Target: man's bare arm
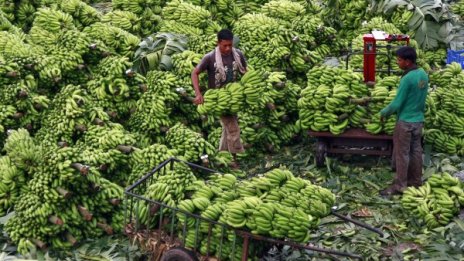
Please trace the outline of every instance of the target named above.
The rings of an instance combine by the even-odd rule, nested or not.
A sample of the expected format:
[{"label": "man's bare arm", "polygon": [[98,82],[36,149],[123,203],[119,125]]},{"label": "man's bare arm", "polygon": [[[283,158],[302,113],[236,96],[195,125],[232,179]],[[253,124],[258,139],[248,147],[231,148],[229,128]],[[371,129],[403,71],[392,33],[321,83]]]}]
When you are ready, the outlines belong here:
[{"label": "man's bare arm", "polygon": [[198,105],[198,104],[202,104],[204,101],[203,96],[202,96],[199,84],[199,74],[201,73],[199,69],[196,66],[195,69],[192,71],[191,78],[195,93],[195,97],[196,96],[193,102]]}]

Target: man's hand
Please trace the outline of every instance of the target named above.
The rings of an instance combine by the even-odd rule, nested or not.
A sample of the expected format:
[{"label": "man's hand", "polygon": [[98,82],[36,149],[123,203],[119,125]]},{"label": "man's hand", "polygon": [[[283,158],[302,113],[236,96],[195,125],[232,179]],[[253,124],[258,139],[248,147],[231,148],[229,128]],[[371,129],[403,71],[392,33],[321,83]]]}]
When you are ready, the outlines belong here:
[{"label": "man's hand", "polygon": [[204,100],[203,96],[200,94],[198,94],[193,101],[193,103],[197,105],[202,104],[203,104]]}]

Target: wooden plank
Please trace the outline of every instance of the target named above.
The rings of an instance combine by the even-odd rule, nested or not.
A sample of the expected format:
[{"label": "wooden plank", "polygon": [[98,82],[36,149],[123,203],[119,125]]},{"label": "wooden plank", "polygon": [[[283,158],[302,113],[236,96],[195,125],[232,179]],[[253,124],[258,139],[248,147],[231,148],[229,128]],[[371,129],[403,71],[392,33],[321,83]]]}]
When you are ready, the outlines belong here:
[{"label": "wooden plank", "polygon": [[351,128],[346,130],[346,131],[339,135],[335,135],[328,131],[322,132],[309,131],[308,134],[313,137],[317,137],[336,138],[344,138],[361,139],[365,139],[386,140],[393,140],[393,136],[384,134],[379,134],[377,135],[368,133],[366,130],[358,128]]}]

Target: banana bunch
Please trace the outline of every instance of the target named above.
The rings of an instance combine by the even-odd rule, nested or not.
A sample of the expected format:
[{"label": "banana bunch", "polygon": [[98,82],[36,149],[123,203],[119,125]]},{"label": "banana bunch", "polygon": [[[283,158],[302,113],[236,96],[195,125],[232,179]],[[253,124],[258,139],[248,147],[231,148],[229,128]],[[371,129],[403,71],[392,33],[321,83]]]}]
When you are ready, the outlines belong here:
[{"label": "banana bunch", "polygon": [[140,0],[136,1],[122,0],[114,0],[116,1],[112,1],[113,7],[116,10],[124,10],[129,11],[136,14],[140,16],[143,13],[147,10],[148,10],[153,13],[158,15],[161,14],[162,8],[161,8],[165,1],[161,0]]},{"label": "banana bunch", "polygon": [[[124,98],[130,97],[132,93],[134,93],[138,91],[139,86],[130,86],[128,83],[128,78],[133,77],[137,77],[143,84],[144,77],[133,72],[130,69],[132,65],[128,58],[124,57],[111,56],[102,60],[98,66],[96,71],[99,79],[95,79],[89,82],[89,88],[95,95],[99,99],[106,99],[113,97],[118,101],[124,100]],[[132,90],[133,88],[137,90]]]},{"label": "banana bunch", "polygon": [[272,89],[275,93],[279,94],[272,86],[273,82],[278,83],[281,81],[277,74],[271,74],[272,78],[268,78],[270,86],[272,87],[265,91],[266,83],[263,79],[264,77],[260,71],[254,70],[250,70],[242,76],[240,82],[227,83],[223,88],[217,89],[209,89],[204,95],[204,103],[198,107],[198,112],[201,114],[209,114],[217,116],[231,114],[235,114],[248,108],[256,108],[254,109],[264,108],[269,103],[274,103],[271,91]]},{"label": "banana bunch", "polygon": [[[105,150],[97,148],[88,148],[82,150],[81,159],[82,163],[86,165],[99,167],[98,169],[105,177],[109,178],[109,175],[111,175],[111,180],[119,184],[123,184],[126,179],[127,174],[128,156],[116,149]],[[76,144],[77,147],[81,144]]]},{"label": "banana bunch", "polygon": [[176,213],[177,218],[182,226],[186,226],[189,229],[194,229],[196,224],[196,219],[190,216],[186,215],[186,213],[189,214],[196,214],[201,215],[201,212],[205,211],[210,205],[210,201],[206,198],[199,197],[201,198],[190,199],[186,199],[181,201],[177,204],[177,208],[182,211],[180,211]]},{"label": "banana bunch", "polygon": [[436,127],[434,128],[427,127],[424,133],[425,140],[428,144],[432,144],[434,146],[434,150],[442,152],[445,152],[449,154],[453,154],[464,155],[464,138],[460,137],[456,137],[448,134]]},{"label": "banana bunch", "polygon": [[113,10],[117,10],[128,11],[140,17],[141,31],[140,30],[141,36],[147,36],[157,31],[158,26],[160,25],[162,21],[161,14],[163,1],[155,0],[143,0],[135,1],[121,0],[112,1],[113,6]]},{"label": "banana bunch", "polygon": [[205,92],[204,97],[204,103],[198,106],[197,109],[198,113],[206,115],[223,116],[221,115],[235,114],[242,110],[245,102],[245,95],[243,86],[237,82],[225,84],[224,88],[214,89],[210,89]]},{"label": "banana bunch", "polygon": [[130,158],[129,162],[131,173],[128,179],[127,183],[132,184],[146,174],[152,169],[156,166],[168,159],[175,156],[178,153],[175,151],[170,149],[164,145],[160,144],[153,144],[145,148],[141,149],[136,148],[135,151],[130,154]]},{"label": "banana bunch", "polygon": [[[276,206],[275,208],[276,212],[274,213],[272,222],[269,224],[272,224],[272,230],[268,232],[272,236],[278,238],[288,238],[294,241],[301,242],[305,242],[309,241],[310,237],[310,229],[314,229],[318,224],[318,222],[314,222],[314,218],[310,215],[307,214],[300,209],[282,206]],[[261,219],[257,219],[263,223],[258,223],[257,228],[264,225],[265,229],[269,228],[268,223]]]},{"label": "banana bunch", "polygon": [[132,57],[134,53],[137,48],[140,41],[139,37],[136,36],[122,29],[105,23],[98,22],[84,28],[83,32],[88,35],[97,42],[97,46],[100,45],[104,45],[100,48],[108,48],[111,53],[114,53],[128,57]]},{"label": "banana bunch", "polygon": [[58,10],[54,10],[50,8],[39,8],[35,14],[34,22],[33,23],[33,27],[37,27],[43,29],[52,33],[57,33],[63,30],[73,30],[76,28],[73,22],[73,17],[68,14]]},{"label": "banana bunch", "polygon": [[166,144],[177,151],[178,155],[184,157],[188,161],[198,161],[204,154],[211,155],[215,155],[216,148],[209,143],[203,138],[201,134],[193,131],[181,123],[178,123],[171,127],[168,131],[166,135]]},{"label": "banana bunch", "polygon": [[136,110],[137,105],[137,101],[142,95],[141,91],[143,91],[146,86],[146,79],[142,75],[135,72],[129,68],[133,65],[124,57],[111,56],[102,60],[96,69],[98,73],[93,79],[87,82],[87,88],[95,99],[95,106],[100,107],[107,111],[111,118],[123,118]]},{"label": "banana bunch", "polygon": [[460,18],[463,19],[464,17],[464,5],[462,1],[456,1],[452,3],[451,8],[452,12],[462,17]]},{"label": "banana bunch", "polygon": [[16,9],[15,18],[15,22],[17,26],[26,30],[30,27],[33,22],[34,18],[34,13],[37,11],[35,6],[31,3],[24,1],[25,2],[20,2]]},{"label": "banana bunch", "polygon": [[2,76],[1,81],[2,84],[10,84],[15,83],[17,79],[20,75],[20,71],[21,69],[18,63],[2,59],[0,61],[2,62],[0,65],[0,75]]},{"label": "banana bunch", "polygon": [[[182,97],[182,96],[185,89],[178,86],[185,86],[180,78],[171,72],[157,71],[150,71],[147,75],[147,90],[143,93],[141,98],[136,103],[137,108],[131,116],[129,120],[129,126],[134,130],[142,132],[146,132],[148,130],[152,133],[156,134],[161,132],[165,132],[169,127],[173,125],[175,121],[173,116],[175,112],[180,110],[179,114],[191,112],[194,112],[189,115],[190,119],[196,119],[199,117],[196,112],[193,106],[183,105],[185,102]],[[191,88],[188,88],[186,94],[188,97]]]},{"label": "banana bunch", "polygon": [[116,211],[115,207],[118,207],[122,209],[121,203],[124,198],[124,191],[122,187],[104,178],[100,178],[97,180],[97,184],[100,188],[92,199],[98,207],[97,214],[103,213],[108,214],[112,214],[112,211]]},{"label": "banana bunch", "polygon": [[111,180],[124,182],[128,171],[127,168],[129,157],[127,154],[134,150],[135,140],[135,136],[123,129],[122,125],[114,123],[107,123],[107,126],[94,125],[90,125],[89,128],[82,137],[74,145],[82,150],[81,159],[81,163],[98,167],[99,171],[107,175],[111,175]]},{"label": "banana bunch", "polygon": [[368,4],[366,1],[356,0],[358,1],[339,1],[335,2],[327,0],[323,0],[321,4],[322,8],[322,16],[326,24],[327,24],[338,30],[338,35],[340,39],[344,38],[349,40],[353,39],[356,35],[356,30],[361,27],[361,25],[364,19],[369,20],[370,16],[367,12]]},{"label": "banana bunch", "polygon": [[[24,34],[15,33],[6,31],[0,31],[0,52],[4,57],[0,56],[0,59],[2,64],[1,71],[2,77],[6,73],[15,71],[17,66],[13,63],[9,65],[10,59],[13,59],[15,57],[20,57],[24,59],[34,57],[34,54],[41,53],[41,49],[36,46],[26,43]],[[9,77],[15,76],[10,74],[5,76]],[[10,58],[6,60],[5,58]]]},{"label": "banana bunch", "polygon": [[137,35],[141,34],[142,27],[141,22],[142,18],[141,18],[134,13],[127,11],[116,10],[106,14],[101,18],[101,22],[120,28],[132,34]]},{"label": "banana bunch", "polygon": [[8,130],[8,136],[4,144],[3,150],[8,154],[9,159],[13,162],[16,167],[25,172],[32,175],[36,167],[40,164],[41,156],[41,148],[35,143],[34,139],[30,136],[28,131],[24,129],[20,129],[16,130]]},{"label": "banana bunch", "polygon": [[288,0],[278,1],[274,0],[264,4],[261,9],[261,13],[262,13],[270,17],[281,19],[287,21],[295,19],[295,18],[303,16],[306,12],[305,7],[301,4],[297,2],[293,2]]},{"label": "banana bunch", "polygon": [[[165,204],[171,207],[175,207],[176,205],[173,194],[170,193],[170,188],[168,184],[160,182],[149,185],[144,194],[145,197],[151,200]],[[153,205],[151,206],[146,202],[141,201],[137,201],[135,208],[138,224],[149,226],[152,224],[156,224],[156,213],[151,213],[155,210]],[[167,209],[163,215],[164,216],[169,209]]]},{"label": "banana bunch", "polygon": [[246,197],[225,203],[225,209],[220,218],[219,219],[220,222],[223,222],[233,227],[238,229],[246,227],[250,229],[251,226],[250,223],[254,223],[253,216],[253,211],[258,205],[263,202],[257,197],[252,196],[250,197]]},{"label": "banana bunch", "polygon": [[16,109],[14,106],[8,105],[0,105],[0,131],[2,134],[5,130],[5,126],[11,126],[14,124],[14,120],[10,118],[16,113]]},{"label": "banana bunch", "polygon": [[[78,135],[85,132],[89,123],[89,117],[88,113],[90,107],[94,106],[90,98],[85,90],[78,86],[70,85],[65,85],[54,98],[49,109],[42,119],[41,126],[37,133],[36,138],[44,144],[47,144],[51,146],[56,146],[56,143],[61,141],[66,142],[69,144],[74,144]],[[52,132],[48,131],[51,129],[55,130]],[[74,133],[77,136],[73,138]]]},{"label": "banana bunch", "polygon": [[[31,128],[39,122],[44,111],[49,105],[49,99],[44,95],[39,95],[37,92],[38,81],[35,80],[33,74],[29,74],[18,79],[13,83],[4,85],[0,92],[0,96],[5,111],[5,116],[2,118],[8,121],[7,117],[11,117],[9,127],[13,128],[17,126]],[[9,110],[11,114],[7,113]]]},{"label": "banana bunch", "polygon": [[[29,252],[28,246],[32,245],[31,241],[45,241],[47,236],[62,227],[58,225],[50,224],[47,220],[49,216],[53,216],[56,212],[49,204],[45,202],[36,195],[29,192],[27,193],[23,193],[15,205],[15,215],[9,220],[5,226],[5,230],[13,241],[18,243],[18,246],[22,246],[17,250],[24,254]],[[24,241],[26,240],[30,241],[27,243]]]},{"label": "banana bunch", "polygon": [[342,68],[326,66],[316,66],[307,72],[308,86],[316,87],[323,84],[330,86],[336,84],[344,85],[348,86],[350,90],[354,95],[358,97],[362,97],[368,94],[368,90],[367,86],[363,82],[363,78],[362,74],[354,72],[351,70],[346,70]]},{"label": "banana bunch", "polygon": [[[164,174],[157,177],[155,184],[165,184],[169,187],[168,191],[171,195],[172,200],[176,203],[185,198],[186,189],[190,186],[196,181],[196,177],[190,168],[190,167],[184,164],[176,164],[175,168],[168,171]],[[152,199],[159,201],[156,197]]]},{"label": "banana bunch", "polygon": [[82,138],[75,144],[80,145],[78,144],[82,143],[82,147],[99,149],[107,151],[107,150],[116,149],[120,146],[133,146],[136,142],[134,135],[125,130],[123,126],[117,123],[113,123],[109,122],[106,126],[94,125],[89,126],[86,132]]},{"label": "banana bunch", "polygon": [[0,159],[0,178],[1,182],[0,187],[0,213],[2,216],[6,215],[9,210],[13,208],[16,202],[19,198],[21,193],[26,190],[25,186],[27,183],[26,174],[21,169],[17,168],[13,161],[11,160],[9,156],[2,156]]},{"label": "banana bunch", "polygon": [[211,202],[215,203],[217,202],[222,203],[226,203],[233,200],[237,199],[238,195],[235,190],[237,184],[237,178],[235,175],[228,173],[222,175],[216,174],[210,175],[208,179],[204,185],[197,187],[192,195],[192,199],[199,197],[204,197],[208,198]]},{"label": "banana bunch", "polygon": [[15,20],[15,15],[14,13],[15,9],[15,5],[14,3],[6,2],[2,2],[1,8],[0,10],[5,18],[12,22]]},{"label": "banana bunch", "polygon": [[[189,34],[188,43],[189,50],[193,51],[200,54],[206,53],[214,49],[217,45],[217,38],[216,34],[202,35],[197,35]],[[176,32],[179,30],[175,30]]]},{"label": "banana bunch", "polygon": [[443,70],[432,73],[430,77],[431,79],[432,84],[435,84],[443,88],[457,89],[461,89],[463,85],[459,85],[464,82],[464,73],[463,69],[459,63],[453,62],[453,63],[446,65],[446,66]]},{"label": "banana bunch", "polygon": [[265,127],[265,119],[259,115],[256,114],[250,111],[246,111],[239,114],[239,124],[241,132],[241,138],[244,142],[246,144],[252,145],[260,142],[260,136],[258,136],[258,130]]},{"label": "banana bunch", "polygon": [[185,50],[185,51],[173,55],[172,57],[172,61],[173,67],[172,69],[173,73],[179,77],[186,77],[190,78],[191,73],[195,67],[199,64],[202,58],[203,57],[199,54],[190,50]]},{"label": "banana bunch", "polygon": [[431,68],[441,68],[446,65],[445,57],[447,56],[446,49],[437,49],[439,50],[429,51],[425,51],[423,59],[429,64]]},{"label": "banana bunch", "polygon": [[464,192],[462,184],[457,177],[453,177],[447,173],[435,173],[425,183],[424,185],[419,188],[411,187],[404,191],[401,201],[403,207],[407,210],[412,211],[413,214],[430,228],[434,228],[447,225],[454,217],[457,214],[464,203]]},{"label": "banana bunch", "polygon": [[86,3],[80,0],[72,0],[68,1],[60,1],[59,8],[64,12],[71,15],[75,24],[76,28],[82,29],[85,27],[97,22],[100,22],[102,18],[102,14],[93,7]]},{"label": "banana bunch", "polygon": [[195,5],[179,0],[170,1],[166,5],[162,10],[162,15],[163,19],[168,20],[175,21],[182,24],[189,25],[193,25],[203,30],[207,28],[210,21],[212,17],[210,12],[200,6]]},{"label": "banana bunch", "polygon": [[435,126],[439,126],[449,134],[455,136],[459,137],[463,137],[464,135],[464,129],[463,131],[464,125],[464,118],[461,116],[457,116],[459,115],[450,111],[452,110],[437,110],[434,124]]},{"label": "banana bunch", "polygon": [[[244,52],[248,57],[248,64],[252,65],[255,69],[264,69],[269,70],[273,68],[279,68],[283,61],[283,57],[286,56],[290,57],[291,52],[286,41],[285,36],[288,30],[281,23],[279,19],[269,17],[264,14],[253,14],[249,13],[240,18],[234,25],[234,29],[240,40],[240,45]],[[264,59],[267,63],[261,63]]]},{"label": "banana bunch", "polygon": [[208,0],[191,0],[187,1],[197,6],[200,6],[204,8],[209,11],[219,24],[227,25],[226,28],[232,28],[234,23],[242,16],[244,15],[244,11],[237,5],[237,1],[227,0],[210,1]]},{"label": "banana bunch", "polygon": [[392,11],[391,17],[390,19],[392,24],[401,31],[404,32],[409,32],[410,30],[408,24],[414,14],[414,10],[411,10],[405,6],[397,6],[393,12]]}]

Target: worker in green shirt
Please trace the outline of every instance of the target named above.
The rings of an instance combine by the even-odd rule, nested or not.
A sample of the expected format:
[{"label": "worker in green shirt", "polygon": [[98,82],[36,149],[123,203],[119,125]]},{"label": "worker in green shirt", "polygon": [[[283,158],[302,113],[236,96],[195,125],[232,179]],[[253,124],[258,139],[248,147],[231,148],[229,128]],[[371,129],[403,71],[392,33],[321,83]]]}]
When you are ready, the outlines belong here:
[{"label": "worker in green shirt", "polygon": [[400,194],[409,186],[419,187],[422,183],[422,153],[423,151],[421,142],[424,119],[425,106],[429,83],[429,79],[427,74],[422,68],[418,68],[416,64],[417,55],[414,48],[407,46],[398,49],[396,53],[398,66],[404,71],[400,83],[395,99],[385,108],[381,112],[381,120],[383,120],[396,112],[397,122],[394,130],[393,139],[394,149],[393,158],[396,169],[396,175],[392,185],[386,189],[380,192],[381,195],[388,196],[396,194]]}]

